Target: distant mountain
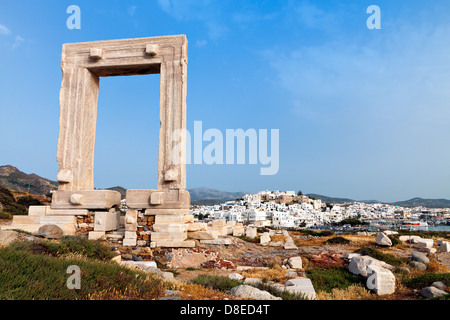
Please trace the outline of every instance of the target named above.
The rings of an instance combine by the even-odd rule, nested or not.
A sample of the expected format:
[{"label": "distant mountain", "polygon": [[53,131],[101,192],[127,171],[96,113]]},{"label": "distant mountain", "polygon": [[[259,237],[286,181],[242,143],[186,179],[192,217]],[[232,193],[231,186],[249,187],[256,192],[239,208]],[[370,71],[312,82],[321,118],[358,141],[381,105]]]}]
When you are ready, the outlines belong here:
[{"label": "distant mountain", "polygon": [[346,198],[341,198],[325,196],[317,194],[307,194],[305,195],[311,198],[318,199],[322,200],[322,202],[331,203],[341,204],[346,203],[354,202],[357,200],[354,200]]},{"label": "distant mountain", "polygon": [[191,201],[204,200],[219,200],[223,202],[240,198],[247,194],[246,192],[229,192],[206,188],[204,187],[188,189],[191,197]]},{"label": "distant mountain", "polygon": [[[35,174],[26,174],[15,167],[10,165],[0,166],[0,185],[14,191],[30,192],[31,194],[44,196],[51,191],[58,189],[58,182],[47,179]],[[202,187],[188,190],[190,194],[192,204],[205,204],[209,205],[218,204],[243,197],[247,192],[229,192]],[[450,208],[450,200],[444,199],[423,199],[418,197],[408,200],[389,203],[392,205],[407,207],[412,207],[421,206],[429,208]],[[306,194],[306,196],[321,200],[324,202],[340,204],[355,202],[355,201],[369,203],[380,203],[380,201],[374,200],[355,200],[347,198],[342,198],[332,197],[316,194]],[[126,189],[120,186],[117,186],[106,189],[117,191],[121,193],[122,198],[125,198],[126,193]]]},{"label": "distant mountain", "polygon": [[191,205],[194,206],[198,205],[199,206],[210,206],[219,205],[225,202],[226,201],[214,199],[203,199],[201,200],[191,200]]},{"label": "distant mountain", "polygon": [[27,174],[14,167],[10,165],[0,166],[0,185],[7,188],[11,190],[18,191],[29,192],[32,194],[44,196],[52,190],[56,190],[58,186],[58,182],[43,178],[33,173],[31,174]]},{"label": "distant mountain", "polygon": [[[188,190],[190,194],[191,198],[191,203],[195,205],[210,205],[219,204],[228,201],[237,199],[242,197],[248,193],[244,192],[229,192],[212,189],[202,187],[200,188],[194,188]],[[112,190],[120,192],[123,200],[126,196],[126,191],[128,190],[120,186],[108,188],[105,190]]]},{"label": "distant mountain", "polygon": [[116,186],[116,187],[107,188],[106,190],[118,191],[121,194],[121,198],[124,199],[126,198],[126,191],[128,190],[120,186]]},{"label": "distant mountain", "polygon": [[450,208],[450,200],[444,199],[424,199],[416,197],[412,199],[404,201],[394,202],[390,204],[394,205],[408,207],[414,207],[421,206],[429,208]]}]

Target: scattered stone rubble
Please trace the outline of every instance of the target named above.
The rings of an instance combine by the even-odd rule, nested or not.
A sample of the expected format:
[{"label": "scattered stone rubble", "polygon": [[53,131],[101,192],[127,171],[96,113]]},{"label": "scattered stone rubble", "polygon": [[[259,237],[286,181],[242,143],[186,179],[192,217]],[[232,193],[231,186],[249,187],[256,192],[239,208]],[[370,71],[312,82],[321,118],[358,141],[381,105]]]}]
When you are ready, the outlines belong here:
[{"label": "scattered stone rubble", "polygon": [[428,299],[432,298],[436,298],[449,294],[448,289],[446,292],[447,287],[446,286],[443,282],[439,281],[438,282],[434,282],[431,286],[423,288],[420,293],[424,298]]},{"label": "scattered stone rubble", "polygon": [[12,242],[18,239],[19,235],[19,233],[15,231],[0,231],[0,246],[6,246],[10,244]]},{"label": "scattered stone rubble", "polygon": [[[230,293],[240,297],[249,298],[260,300],[268,299],[272,299],[265,293],[248,288],[251,285],[257,285],[263,281],[259,278],[245,278],[238,272],[254,269],[265,270],[269,268],[263,267],[238,266],[235,273],[231,273],[228,277],[235,280],[243,281],[244,285],[233,288]],[[287,280],[284,285],[279,283],[269,282],[267,283],[283,292],[285,290],[292,293],[301,294],[307,299],[312,300],[316,299],[316,294],[314,288],[310,279],[303,277],[298,277],[298,273],[294,271],[286,273],[286,277],[293,278]],[[302,269],[302,258],[298,256],[287,259],[283,265],[290,269],[297,270]]]},{"label": "scattered stone rubble", "polygon": [[383,295],[395,293],[395,277],[392,271],[396,268],[384,262],[373,258],[369,256],[363,256],[357,253],[353,253],[346,256],[349,261],[349,271],[356,275],[360,275],[368,279],[366,283],[367,288],[374,291],[378,295]]},{"label": "scattered stone rubble", "polygon": [[281,298],[273,296],[269,292],[261,290],[252,286],[246,285],[241,285],[231,289],[229,292],[232,295],[243,298],[257,300],[282,300]]},{"label": "scattered stone rubble", "polygon": [[388,235],[382,232],[380,232],[376,238],[376,241],[378,245],[385,246],[392,246],[392,242]]},{"label": "scattered stone rubble", "polygon": [[438,240],[436,244],[436,246],[433,239],[426,239],[419,237],[421,236],[417,236],[411,235],[413,236],[400,236],[399,239],[400,241],[418,245],[420,250],[423,252],[430,253],[435,253],[439,252],[443,253],[450,252],[450,242],[448,241]]}]

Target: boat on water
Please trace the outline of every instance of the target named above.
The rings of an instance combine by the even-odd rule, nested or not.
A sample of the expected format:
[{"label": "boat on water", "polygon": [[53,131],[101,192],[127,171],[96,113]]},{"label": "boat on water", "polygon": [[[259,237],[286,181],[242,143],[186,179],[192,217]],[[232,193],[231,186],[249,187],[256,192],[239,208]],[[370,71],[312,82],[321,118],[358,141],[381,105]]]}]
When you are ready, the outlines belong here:
[{"label": "boat on water", "polygon": [[407,226],[424,227],[428,227],[429,226],[427,222],[425,221],[404,221],[402,224],[402,225]]}]

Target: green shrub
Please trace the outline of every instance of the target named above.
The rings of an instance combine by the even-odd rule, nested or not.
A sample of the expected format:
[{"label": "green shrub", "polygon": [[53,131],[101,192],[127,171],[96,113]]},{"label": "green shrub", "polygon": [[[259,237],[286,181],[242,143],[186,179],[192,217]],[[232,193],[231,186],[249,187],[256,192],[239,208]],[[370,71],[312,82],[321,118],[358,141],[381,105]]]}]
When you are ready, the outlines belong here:
[{"label": "green shrub", "polygon": [[[63,259],[47,255],[30,253],[30,252],[7,247],[0,249],[0,300],[76,300],[91,299],[92,295],[99,294],[101,299],[158,299],[163,293],[162,281],[142,272],[132,270],[114,263],[75,259]],[[81,289],[71,290],[66,286],[69,275],[66,270],[72,265],[77,265],[81,271]]]},{"label": "green shrub", "polygon": [[200,270],[202,269],[192,268],[194,267],[189,267],[184,270],[189,271],[195,271]]},{"label": "green shrub", "polygon": [[31,206],[38,206],[43,204],[40,200],[35,198],[31,196],[22,196],[17,199],[16,203],[23,206],[27,209]]},{"label": "green shrub", "polygon": [[0,211],[0,219],[6,219],[10,220],[14,217],[12,215],[6,212],[2,211]]},{"label": "green shrub", "polygon": [[329,239],[324,242],[327,244],[350,244],[351,241],[343,237],[338,236]]},{"label": "green shrub", "polygon": [[3,211],[12,215],[26,215],[27,213],[27,209],[23,205],[17,204],[13,194],[12,193],[9,189],[0,186],[0,203],[2,203],[3,209]]},{"label": "green shrub", "polygon": [[399,240],[399,236],[397,235],[390,235],[388,236],[392,243],[392,246],[401,245],[403,244],[403,242]]},{"label": "green shrub", "polygon": [[196,279],[191,280],[191,283],[201,285],[211,289],[222,291],[228,291],[237,286],[238,286],[242,284],[242,282],[237,280],[231,279],[227,277],[222,276],[200,275],[195,278]]},{"label": "green shrub", "polygon": [[260,241],[258,237],[254,238],[251,238],[244,235],[240,235],[242,236],[238,236],[236,237],[247,242],[254,243],[259,243]]},{"label": "green shrub", "polygon": [[443,296],[430,299],[431,300],[450,300],[450,294],[445,294],[447,295],[443,295]]},{"label": "green shrub", "polygon": [[422,289],[422,288],[430,286],[432,283],[436,281],[440,281],[444,282],[446,286],[450,286],[450,273],[426,273],[421,275],[408,279],[404,281],[404,285],[408,287],[408,288],[417,289]]},{"label": "green shrub", "polygon": [[397,267],[403,264],[404,262],[403,260],[394,256],[390,254],[384,253],[376,249],[368,247],[361,247],[361,248],[355,251],[355,252],[360,254],[362,255],[366,255],[370,256],[375,259],[383,261],[389,264]]},{"label": "green shrub", "polygon": [[325,237],[329,236],[334,235],[334,232],[330,230],[321,231],[305,230],[301,229],[303,230],[295,230],[307,235],[309,235],[317,237]]},{"label": "green shrub", "polygon": [[364,277],[358,275],[354,275],[348,271],[344,266],[340,268],[332,269],[321,269],[321,268],[306,270],[307,277],[312,280],[311,281],[316,291],[320,291],[331,292],[333,288],[344,289],[354,284],[360,284],[365,285],[366,281]]}]

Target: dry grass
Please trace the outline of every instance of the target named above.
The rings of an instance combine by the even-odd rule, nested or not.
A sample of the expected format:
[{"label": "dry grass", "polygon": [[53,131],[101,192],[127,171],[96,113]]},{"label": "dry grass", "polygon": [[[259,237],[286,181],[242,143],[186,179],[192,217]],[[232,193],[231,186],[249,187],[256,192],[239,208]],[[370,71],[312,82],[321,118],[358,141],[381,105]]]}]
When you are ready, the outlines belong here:
[{"label": "dry grass", "polygon": [[70,252],[72,253],[67,253],[60,256],[59,258],[69,260],[87,261],[89,261],[89,259],[85,256],[80,253],[74,253]]},{"label": "dry grass", "polygon": [[431,260],[428,266],[427,272],[440,273],[449,273],[450,271],[450,269],[434,260]]},{"label": "dry grass", "polygon": [[87,300],[156,300],[156,298],[162,296],[164,288],[164,283],[160,282],[155,289],[157,293],[156,295],[153,293],[150,295],[137,291],[135,287],[134,289],[131,287],[127,288],[122,292],[114,288],[110,288],[103,290],[95,292],[87,296]]},{"label": "dry grass", "polygon": [[273,235],[271,236],[270,237],[272,242],[285,242],[287,238],[286,236],[280,235]]},{"label": "dry grass", "polygon": [[350,235],[345,235],[345,239],[346,238],[351,241],[352,245],[359,246],[363,246],[376,245],[375,237],[374,236],[370,236]]},{"label": "dry grass", "polygon": [[352,285],[344,289],[333,289],[330,293],[322,291],[317,292],[316,299],[319,300],[374,300],[378,298],[377,296],[373,294],[368,290],[361,285]]},{"label": "dry grass", "polygon": [[173,284],[170,289],[175,290],[181,291],[176,295],[184,300],[239,300],[238,298],[217,290],[210,289],[198,284],[190,284],[178,282]]},{"label": "dry grass", "polygon": [[333,289],[330,293],[323,291],[317,291],[317,300],[397,300],[395,301],[404,300],[417,300],[417,297],[412,290],[406,287],[401,283],[397,282],[396,290],[394,294],[379,296],[367,289],[362,285],[358,284],[352,285],[344,289]]},{"label": "dry grass", "polygon": [[298,246],[319,246],[323,245],[323,242],[331,237],[312,238],[308,239],[301,239],[293,237],[294,244]]},{"label": "dry grass", "polygon": [[272,280],[281,282],[284,281],[288,280],[290,278],[285,276],[288,271],[286,269],[282,269],[280,265],[275,265],[270,269],[250,269],[242,272],[241,274],[246,278],[260,278],[263,280]]},{"label": "dry grass", "polygon": [[406,287],[402,282],[397,279],[396,290],[394,295],[389,295],[392,301],[393,300],[406,300],[417,299],[416,295],[412,289]]},{"label": "dry grass", "polygon": [[[355,247],[376,245],[375,237],[371,236],[366,236],[350,235],[346,234],[342,236],[351,241],[350,246]],[[323,246],[324,242],[332,238],[337,236],[335,235],[330,236],[314,238],[300,239],[293,236],[294,243],[298,246]]]}]

